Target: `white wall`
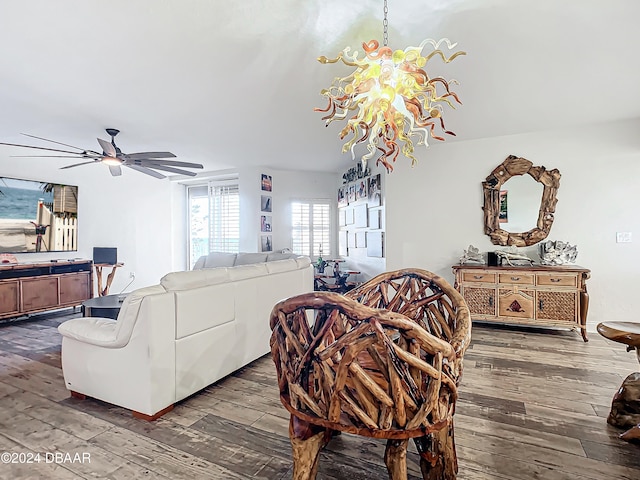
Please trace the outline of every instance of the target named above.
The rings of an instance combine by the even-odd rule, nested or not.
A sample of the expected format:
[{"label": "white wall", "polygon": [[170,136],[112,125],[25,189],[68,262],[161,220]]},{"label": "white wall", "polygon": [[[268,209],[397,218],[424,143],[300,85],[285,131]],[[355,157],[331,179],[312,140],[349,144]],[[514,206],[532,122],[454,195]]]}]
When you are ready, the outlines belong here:
[{"label": "white wall", "polygon": [[[399,159],[395,171],[386,178],[387,269],[391,270],[404,267],[424,268],[453,281],[451,267],[470,243],[484,252],[502,247],[493,245],[483,232],[482,195],[481,181],[510,154],[527,158],[536,165],[559,169],[561,176],[555,220],[548,239],[567,241],[578,246],[577,264],[591,270],[591,278],[587,283],[590,299],[588,323],[591,330],[601,320],[637,320],[637,312],[633,300],[640,285],[640,216],[637,209],[640,202],[640,119],[586,128],[502,137],[464,142],[453,142],[434,145],[419,157],[419,164],[414,168]],[[634,233],[633,243],[616,243],[616,231]]]},{"label": "white wall", "polygon": [[15,153],[4,148],[0,153],[0,176],[20,178],[54,183],[59,182],[78,186],[78,251],[72,252],[33,253],[16,255],[19,262],[42,262],[54,259],[65,259],[74,258],[91,259],[94,246],[118,247],[118,260],[125,264],[118,270],[109,293],[118,293],[130,282],[129,271],[136,274],[135,282],[127,288],[127,292],[137,288],[158,283],[160,277],[172,270],[183,254],[175,245],[173,223],[177,223],[175,210],[180,201],[184,205],[182,187],[171,183],[167,180],[159,180],[125,168],[121,177],[112,177],[104,165],[88,165],[66,170],[59,170],[59,162],[52,159],[28,159],[8,157]]}]

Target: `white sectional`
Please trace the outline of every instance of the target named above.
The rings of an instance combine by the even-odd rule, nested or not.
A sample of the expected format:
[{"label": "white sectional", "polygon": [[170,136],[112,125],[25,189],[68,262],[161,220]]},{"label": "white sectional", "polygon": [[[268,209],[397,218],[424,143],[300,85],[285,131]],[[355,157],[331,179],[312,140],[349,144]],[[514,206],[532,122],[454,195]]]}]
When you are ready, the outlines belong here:
[{"label": "white sectional", "polygon": [[[62,364],[65,383],[69,390],[127,408],[145,415],[152,416],[269,352],[269,315],[274,305],[282,299],[313,290],[313,268],[308,257],[283,258],[273,253],[270,259],[264,254],[234,254],[233,264],[228,254],[210,254],[196,270],[166,274],[157,285],[136,290],[127,296],[116,321],[100,318],[76,318],[60,324],[59,330],[62,335]],[[252,260],[261,262],[241,264]],[[227,266],[213,266],[216,262]]]}]

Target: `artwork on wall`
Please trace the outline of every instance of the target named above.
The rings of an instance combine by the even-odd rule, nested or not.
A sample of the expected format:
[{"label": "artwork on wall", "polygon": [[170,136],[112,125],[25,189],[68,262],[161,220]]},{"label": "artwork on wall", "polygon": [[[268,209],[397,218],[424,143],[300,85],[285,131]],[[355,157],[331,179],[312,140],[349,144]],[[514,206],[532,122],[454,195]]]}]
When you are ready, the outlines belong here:
[{"label": "artwork on wall", "polygon": [[271,232],[272,230],[272,216],[268,215],[262,215],[261,218],[261,232]]},{"label": "artwork on wall", "polygon": [[354,210],[353,208],[349,208],[345,210],[345,223],[346,225],[350,225],[354,224]]},{"label": "artwork on wall", "polygon": [[348,193],[347,191],[348,202],[351,203],[356,201],[356,183],[352,183],[348,185]]},{"label": "artwork on wall", "polygon": [[338,189],[338,199],[337,203],[338,207],[343,207],[347,205],[348,205],[347,190],[348,186],[343,186]]},{"label": "artwork on wall", "polygon": [[338,245],[338,254],[341,256],[347,256],[348,254],[347,241],[347,231],[343,230],[339,231],[338,240],[339,240]]},{"label": "artwork on wall", "polygon": [[359,180],[356,184],[356,200],[366,199],[367,197],[367,178]]},{"label": "artwork on wall", "polygon": [[368,213],[369,215],[369,228],[372,229],[380,229],[381,227],[381,214],[380,210],[375,210],[369,209]]},{"label": "artwork on wall", "polygon": [[270,252],[273,250],[272,243],[272,235],[264,235],[260,237],[261,252]]},{"label": "artwork on wall", "polygon": [[272,191],[272,176],[264,174],[261,174],[261,187],[262,191]]},{"label": "artwork on wall", "polygon": [[355,248],[356,246],[355,232],[348,232],[348,245],[347,243],[348,248]]},{"label": "artwork on wall", "polygon": [[362,231],[358,232],[356,232],[356,248],[365,248],[366,246],[366,232]]},{"label": "artwork on wall", "polygon": [[383,232],[369,231],[367,234],[367,256],[372,257],[383,257]]},{"label": "artwork on wall", "polygon": [[381,175],[377,174],[368,178],[368,183],[367,187],[368,193],[368,202],[369,207],[375,207],[381,205]]},{"label": "artwork on wall", "polygon": [[361,205],[357,205],[354,209],[354,215],[355,217],[354,222],[354,226],[357,228],[364,228],[368,226],[367,211],[367,207],[366,203]]},{"label": "artwork on wall", "polygon": [[338,220],[339,226],[346,226],[346,211],[343,209],[342,209],[338,211]]},{"label": "artwork on wall", "polygon": [[261,212],[272,212],[272,197],[267,195],[261,195]]},{"label": "artwork on wall", "polygon": [[500,204],[499,213],[499,223],[508,223],[508,190],[500,190],[499,195],[499,206]]}]

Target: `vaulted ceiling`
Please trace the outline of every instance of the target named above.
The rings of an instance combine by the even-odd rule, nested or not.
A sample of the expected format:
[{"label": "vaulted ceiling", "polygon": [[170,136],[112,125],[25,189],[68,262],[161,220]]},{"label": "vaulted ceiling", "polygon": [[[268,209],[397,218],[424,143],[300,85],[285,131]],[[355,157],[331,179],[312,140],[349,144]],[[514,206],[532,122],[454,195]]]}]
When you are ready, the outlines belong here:
[{"label": "vaulted ceiling", "polygon": [[[322,65],[315,59],[322,54],[334,58],[346,45],[361,50],[361,42],[382,37],[383,0],[249,0],[235,1],[203,0],[23,0],[1,3],[0,16],[0,142],[31,143],[22,132],[96,150],[96,137],[106,138],[105,126],[121,129],[117,142],[123,151],[170,150],[182,160],[204,163],[207,170],[254,165],[322,171],[340,171],[351,165],[350,154],[341,154],[340,125],[326,127],[314,107],[327,105],[319,91],[350,70],[340,64]],[[633,0],[389,0],[389,44],[393,49],[419,44],[423,39],[448,37],[468,54],[446,65],[435,57],[429,64],[435,74],[457,79],[462,106],[446,114],[447,127],[458,135],[451,142],[640,117],[640,69],[638,64],[640,2]],[[0,148],[0,158],[18,153],[15,148]],[[50,159],[57,165],[67,164],[63,159]],[[426,149],[417,156],[427,158]]]}]

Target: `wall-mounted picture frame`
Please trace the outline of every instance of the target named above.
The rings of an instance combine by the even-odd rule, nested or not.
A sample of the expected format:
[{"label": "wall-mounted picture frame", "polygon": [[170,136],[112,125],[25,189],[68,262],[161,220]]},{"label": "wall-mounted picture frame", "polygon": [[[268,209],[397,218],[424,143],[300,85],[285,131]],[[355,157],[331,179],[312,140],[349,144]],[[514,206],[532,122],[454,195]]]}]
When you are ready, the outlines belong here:
[{"label": "wall-mounted picture frame", "polygon": [[339,256],[347,256],[348,254],[348,249],[347,245],[348,241],[347,239],[348,233],[346,230],[342,230],[338,232],[338,252]]},{"label": "wall-mounted picture frame", "polygon": [[366,232],[364,231],[359,231],[361,232],[356,232],[356,248],[366,248],[367,244],[366,241]]},{"label": "wall-mounted picture frame", "polygon": [[272,176],[265,174],[261,174],[261,190],[264,191],[272,191]]},{"label": "wall-mounted picture frame", "polygon": [[347,241],[348,239],[347,245],[349,249],[357,247],[356,246],[356,241],[355,232],[348,232]]},{"label": "wall-mounted picture frame", "polygon": [[368,210],[369,220],[369,228],[372,229],[380,229],[381,227],[381,211],[378,209],[370,209]]},{"label": "wall-mounted picture frame", "polygon": [[338,207],[343,207],[348,205],[348,200],[347,196],[348,194],[347,190],[348,188],[347,186],[343,186],[338,189],[337,202]]},{"label": "wall-mounted picture frame", "polygon": [[264,235],[260,237],[260,246],[261,252],[269,252],[273,251],[272,236],[273,235]]},{"label": "wall-mounted picture frame", "polygon": [[383,232],[375,231],[366,231],[367,239],[367,257],[375,257],[382,258],[384,255],[384,251],[383,246],[384,236]]},{"label": "wall-mounted picture frame", "polygon": [[346,225],[350,225],[354,224],[354,210],[353,208],[349,208],[345,210],[345,223]]},{"label": "wall-mounted picture frame", "polygon": [[368,178],[368,182],[367,189],[368,198],[367,202],[370,207],[380,206],[382,202],[381,176],[380,174],[379,174],[372,176]]},{"label": "wall-mounted picture frame", "polygon": [[356,201],[356,183],[352,183],[348,185],[347,197],[349,203],[352,203]]},{"label": "wall-mounted picture frame", "polygon": [[361,205],[357,205],[354,209],[354,224],[355,228],[366,228],[368,225],[367,207],[366,203]]},{"label": "wall-mounted picture frame", "polygon": [[261,212],[272,212],[272,197],[268,195],[261,195]]},{"label": "wall-mounted picture frame", "polygon": [[261,232],[272,232],[272,216],[270,215],[261,215]]},{"label": "wall-mounted picture frame", "polygon": [[364,178],[359,180],[356,183],[356,201],[364,199],[367,199],[367,180],[368,179]]},{"label": "wall-mounted picture frame", "polygon": [[338,212],[338,222],[339,226],[346,226],[346,210],[344,209],[340,209]]}]

